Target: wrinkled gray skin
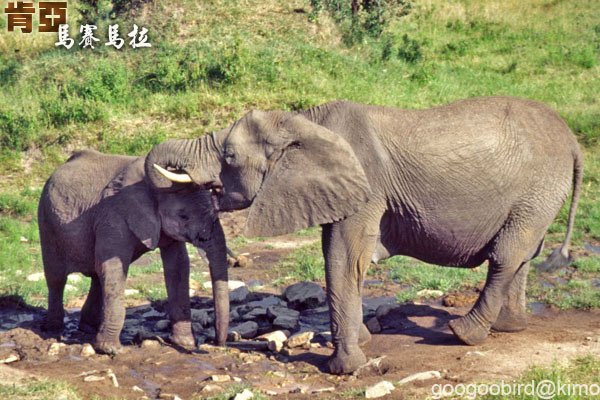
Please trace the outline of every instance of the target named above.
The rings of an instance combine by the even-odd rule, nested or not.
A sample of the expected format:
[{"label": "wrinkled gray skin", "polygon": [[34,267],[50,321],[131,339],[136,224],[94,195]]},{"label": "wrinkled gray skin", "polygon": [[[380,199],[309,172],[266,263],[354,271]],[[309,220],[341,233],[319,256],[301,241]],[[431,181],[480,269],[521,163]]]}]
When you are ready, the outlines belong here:
[{"label": "wrinkled gray skin", "polygon": [[[313,225],[321,224],[332,332],[335,350],[328,364],[332,373],[350,373],[367,360],[358,345],[370,337],[362,323],[361,306],[362,281],[370,261],[401,254],[444,266],[474,267],[489,260],[489,271],[485,288],[470,313],[449,323],[456,336],[469,345],[483,342],[491,328],[500,331],[518,331],[526,328],[525,289],[529,261],[541,252],[545,232],[574,185],[566,239],[545,264],[551,267],[568,262],[568,249],[581,182],[582,157],[574,135],[555,111],[537,102],[505,97],[490,97],[458,101],[449,105],[425,110],[404,110],[336,101],[298,113],[253,111],[222,131],[193,140],[172,140],[156,146],[148,155],[146,169],[155,163],[189,175],[195,183],[221,189],[220,209],[231,210],[250,207],[245,234],[267,236],[287,233]],[[169,187],[171,182],[151,171],[150,179],[156,187]]]},{"label": "wrinkled gray skin", "polygon": [[211,203],[210,192],[194,185],[180,186],[177,193],[153,190],[145,180],[144,158],[100,154],[94,151],[82,151],[75,154],[49,178],[42,193],[38,211],[40,235],[45,274],[49,292],[48,313],[44,328],[50,331],[63,331],[63,293],[68,273],[80,272],[92,279],[90,291],[81,311],[80,329],[91,333],[97,331],[94,347],[102,353],[116,354],[120,347],[119,335],[124,324],[125,310],[123,302],[125,283],[129,265],[143,254],[158,247],[161,253],[168,296],[168,307],[172,328],[172,341],[186,347],[195,345],[191,325],[189,290],[189,259],[185,245],[186,241],[205,250],[209,261],[215,305],[217,343],[225,344],[229,317],[229,301],[225,238],[217,215]]}]

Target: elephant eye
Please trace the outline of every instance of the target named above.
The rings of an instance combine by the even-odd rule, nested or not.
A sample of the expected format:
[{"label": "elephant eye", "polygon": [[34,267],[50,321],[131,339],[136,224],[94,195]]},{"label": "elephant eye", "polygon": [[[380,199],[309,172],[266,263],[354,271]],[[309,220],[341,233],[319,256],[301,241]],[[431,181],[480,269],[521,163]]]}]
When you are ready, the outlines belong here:
[{"label": "elephant eye", "polygon": [[228,148],[224,150],[224,156],[225,162],[229,165],[233,163],[235,159],[235,153],[230,149]]},{"label": "elephant eye", "polygon": [[186,214],[180,211],[181,212],[177,212],[179,213],[177,214],[179,218],[183,221],[187,221],[189,220],[189,216]]}]

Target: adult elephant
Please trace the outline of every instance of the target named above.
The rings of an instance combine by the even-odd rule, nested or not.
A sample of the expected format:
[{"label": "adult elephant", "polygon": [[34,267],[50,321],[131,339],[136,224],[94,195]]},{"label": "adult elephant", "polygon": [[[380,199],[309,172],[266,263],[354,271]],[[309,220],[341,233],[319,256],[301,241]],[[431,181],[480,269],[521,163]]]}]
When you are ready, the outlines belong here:
[{"label": "adult elephant", "polygon": [[506,97],[464,99],[445,106],[422,110],[404,110],[339,101],[298,112],[253,111],[222,131],[196,139],[167,141],[153,148],[146,160],[146,173],[155,187],[168,189],[174,182],[193,182],[215,189],[222,211],[250,207],[245,234],[267,236],[282,234],[317,224],[321,225],[328,297],[335,350],[328,364],[332,373],[349,373],[366,361],[358,345],[369,336],[362,323],[361,302],[362,281],[371,260],[401,254],[444,266],[476,267],[488,259],[489,269],[486,285],[473,309],[466,315],[450,322],[450,327],[465,344],[481,344],[491,328],[500,331],[519,331],[526,327],[525,287],[529,261],[541,252],[544,235],[573,186],[573,196],[565,241],[547,261],[551,266],[566,262],[582,178],[582,157],[574,135],[556,112],[538,102]]},{"label": "adult elephant", "polygon": [[190,310],[189,287],[189,260],[185,242],[189,242],[206,251],[213,285],[213,295],[215,306],[215,326],[217,342],[223,345],[226,339],[229,319],[228,279],[225,238],[217,214],[212,205],[210,192],[195,185],[180,185],[175,192],[156,189],[149,185],[145,177],[143,157],[109,155],[87,150],[76,153],[49,178],[42,192],[38,210],[38,215],[44,270],[49,294],[47,315],[44,327],[46,331],[63,331],[63,294],[68,274],[79,271],[92,279],[89,293],[81,311],[80,330],[97,333],[94,346],[100,352],[114,354],[120,349],[119,335],[124,324],[125,312],[123,301],[125,282],[130,263],[148,251],[159,248],[163,264],[168,297],[168,307],[172,328],[172,341],[185,347],[194,346]]}]

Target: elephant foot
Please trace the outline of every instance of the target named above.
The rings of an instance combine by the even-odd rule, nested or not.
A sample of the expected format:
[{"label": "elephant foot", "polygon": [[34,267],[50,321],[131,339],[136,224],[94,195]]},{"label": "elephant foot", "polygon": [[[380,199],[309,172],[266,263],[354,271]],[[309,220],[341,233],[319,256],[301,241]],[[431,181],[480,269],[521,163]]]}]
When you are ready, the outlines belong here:
[{"label": "elephant foot", "polygon": [[47,319],[42,323],[41,328],[42,331],[51,334],[59,334],[63,332],[64,328],[64,323],[62,319],[63,318],[59,319]]},{"label": "elephant foot", "polygon": [[94,349],[99,353],[114,356],[121,352],[121,345],[118,339],[116,340],[109,340],[105,339],[102,335],[98,334],[95,341],[93,345]]},{"label": "elephant foot", "polygon": [[460,340],[469,345],[477,345],[483,343],[489,334],[489,329],[485,328],[475,321],[468,315],[450,321],[449,326],[453,332]]},{"label": "elephant foot", "polygon": [[194,336],[192,332],[192,326],[190,321],[181,321],[179,322],[173,323],[172,332],[170,339],[173,343],[187,349],[191,349],[195,348],[195,340]]},{"label": "elephant foot", "polygon": [[371,340],[371,334],[368,329],[364,324],[361,324],[359,331],[359,335],[358,342],[359,345],[363,345],[367,343]]},{"label": "elephant foot", "polygon": [[523,313],[509,313],[503,308],[499,316],[492,326],[492,330],[499,332],[518,332],[526,329],[527,325],[527,316]]},{"label": "elephant foot", "polygon": [[357,346],[348,347],[344,350],[339,346],[328,361],[328,366],[330,373],[339,375],[344,374],[349,374],[357,370],[360,366],[365,364],[367,360],[361,349]]}]

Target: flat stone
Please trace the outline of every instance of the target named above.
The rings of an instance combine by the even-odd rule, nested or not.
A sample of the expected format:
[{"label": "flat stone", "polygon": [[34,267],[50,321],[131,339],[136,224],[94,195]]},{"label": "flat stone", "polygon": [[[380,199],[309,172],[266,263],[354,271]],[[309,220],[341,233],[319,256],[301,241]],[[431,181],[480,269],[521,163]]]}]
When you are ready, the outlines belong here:
[{"label": "flat stone", "polygon": [[287,303],[280,298],[276,296],[268,296],[262,299],[250,302],[239,308],[242,309],[242,307],[249,309],[256,308],[262,308],[266,309],[271,306],[277,305],[287,307]]},{"label": "flat stone", "polygon": [[248,321],[249,320],[253,320],[261,318],[267,318],[267,311],[266,309],[257,307],[250,310],[242,315],[241,314],[241,319],[244,320]]},{"label": "flat stone", "polygon": [[131,289],[125,289],[124,294],[126,296],[131,296],[136,295],[140,293],[140,291],[136,289]]},{"label": "flat stone", "polygon": [[191,311],[191,315],[192,321],[196,322],[205,327],[211,325],[214,321],[214,316],[209,311],[205,310],[192,309]]},{"label": "flat stone", "polygon": [[314,336],[314,332],[310,331],[305,331],[307,332],[303,332],[297,333],[291,336],[287,339],[286,344],[288,348],[293,348],[302,346],[306,344],[309,344],[312,339]]},{"label": "flat stone", "polygon": [[220,374],[222,375],[213,375],[211,376],[211,380],[214,382],[227,382],[231,381],[231,377],[228,375]]},{"label": "flat stone", "polygon": [[298,310],[315,308],[324,303],[326,299],[326,295],[321,286],[313,282],[299,282],[286,288],[282,296],[287,300],[290,307]]},{"label": "flat stone", "polygon": [[366,297],[362,299],[363,315],[368,316],[374,314],[378,307],[384,304],[396,305],[397,301],[395,297],[389,296],[384,296],[380,297]]},{"label": "flat stone", "polygon": [[230,292],[229,297],[231,303],[241,303],[245,301],[250,292],[247,286],[244,285]]},{"label": "flat stone", "polygon": [[164,313],[158,311],[153,308],[149,309],[151,310],[145,312],[141,315],[143,319],[164,319],[165,315]]},{"label": "flat stone", "polygon": [[276,341],[285,342],[289,336],[290,335],[289,331],[282,330],[279,330],[267,333],[266,333],[255,338],[258,340],[271,341]]},{"label": "flat stone", "polygon": [[402,379],[398,382],[399,385],[403,385],[410,382],[417,381],[422,381],[432,379],[439,379],[441,378],[441,374],[439,371],[435,371],[431,370],[433,371],[427,371],[413,374],[406,377]]},{"label": "flat stone", "polygon": [[376,334],[381,332],[382,328],[378,320],[375,316],[367,321],[366,326],[370,333]]},{"label": "flat stone", "polygon": [[288,315],[283,315],[276,317],[273,321],[273,327],[283,329],[293,330],[297,329],[298,325],[298,317],[296,317]]},{"label": "flat stone", "polygon": [[247,389],[244,389],[243,391],[235,395],[236,396],[232,399],[235,400],[249,400],[253,398],[254,396],[253,392]]},{"label": "flat stone", "polygon": [[158,331],[161,331],[168,330],[171,324],[169,320],[165,319],[157,321],[154,325],[154,329]]},{"label": "flat stone", "polygon": [[267,315],[272,319],[274,319],[281,316],[289,316],[298,319],[300,312],[290,308],[278,305],[272,305],[274,306],[269,306],[267,309]]},{"label": "flat stone", "polygon": [[600,246],[594,245],[593,245],[590,243],[585,243],[584,246],[585,249],[591,252],[595,253],[600,254]]},{"label": "flat stone", "polygon": [[242,338],[246,339],[250,339],[255,337],[259,328],[257,323],[253,321],[248,321],[230,328],[230,330],[239,333]]},{"label": "flat stone", "polygon": [[367,399],[383,397],[389,394],[394,390],[394,386],[391,382],[387,381],[382,381],[367,388],[365,392],[365,396]]},{"label": "flat stone", "polygon": [[389,313],[395,308],[398,306],[394,304],[385,303],[376,308],[376,318],[380,319],[384,317]]}]

